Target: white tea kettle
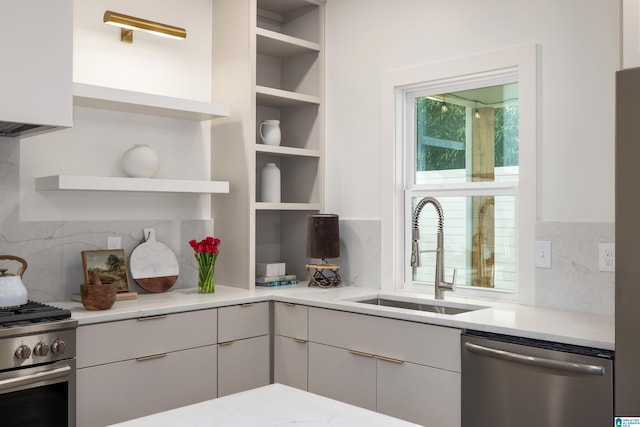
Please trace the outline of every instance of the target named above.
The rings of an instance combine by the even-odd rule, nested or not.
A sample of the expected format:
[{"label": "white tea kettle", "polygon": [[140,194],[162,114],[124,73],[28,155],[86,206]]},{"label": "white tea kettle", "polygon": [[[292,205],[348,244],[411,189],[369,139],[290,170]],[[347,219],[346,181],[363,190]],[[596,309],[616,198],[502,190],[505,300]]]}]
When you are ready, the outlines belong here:
[{"label": "white tea kettle", "polygon": [[0,260],[13,260],[21,263],[22,267],[18,271],[16,275],[6,273],[7,269],[0,269],[0,308],[16,307],[28,303],[28,295],[27,290],[22,281],[22,276],[27,267],[27,262],[23,259],[19,257],[11,255],[0,255]]}]

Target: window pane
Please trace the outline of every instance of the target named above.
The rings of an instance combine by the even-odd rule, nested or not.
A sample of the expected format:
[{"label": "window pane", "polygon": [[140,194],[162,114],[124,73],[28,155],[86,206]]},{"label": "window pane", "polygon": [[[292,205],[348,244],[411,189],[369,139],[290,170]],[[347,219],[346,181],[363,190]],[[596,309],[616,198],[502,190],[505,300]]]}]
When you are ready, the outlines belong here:
[{"label": "window pane", "polygon": [[518,118],[518,83],[508,84],[420,97],[415,98],[416,123],[415,132],[415,184],[453,182],[516,181],[518,173],[519,139]]},{"label": "window pane", "polygon": [[[451,280],[454,268],[456,270],[456,286],[472,286],[506,290],[515,290],[515,196],[475,196],[473,197],[438,197],[444,213],[444,273],[447,281]],[[419,232],[420,266],[413,269],[413,282],[434,283],[436,252],[422,252],[435,250],[437,245],[436,241],[438,221],[436,210],[431,205],[425,205],[419,219]],[[414,197],[412,203],[412,211],[421,198]]]}]

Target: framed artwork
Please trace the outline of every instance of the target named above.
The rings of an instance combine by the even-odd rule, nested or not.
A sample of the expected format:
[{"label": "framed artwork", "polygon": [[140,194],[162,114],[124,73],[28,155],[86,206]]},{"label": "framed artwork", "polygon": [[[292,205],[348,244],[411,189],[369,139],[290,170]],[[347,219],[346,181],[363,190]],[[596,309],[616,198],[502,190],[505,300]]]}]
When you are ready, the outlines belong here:
[{"label": "framed artwork", "polygon": [[97,270],[99,276],[102,283],[115,283],[117,286],[117,292],[130,292],[127,269],[125,261],[124,249],[110,249],[108,250],[85,250],[81,252],[82,257],[85,282],[89,282],[92,270]]}]

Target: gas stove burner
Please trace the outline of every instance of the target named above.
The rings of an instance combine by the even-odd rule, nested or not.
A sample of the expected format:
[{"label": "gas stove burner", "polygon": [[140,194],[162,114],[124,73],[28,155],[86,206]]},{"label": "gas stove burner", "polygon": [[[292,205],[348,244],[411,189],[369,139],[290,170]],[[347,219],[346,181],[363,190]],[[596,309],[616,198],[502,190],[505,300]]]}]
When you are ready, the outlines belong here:
[{"label": "gas stove burner", "polygon": [[20,306],[9,308],[5,307],[0,309],[0,327],[6,327],[21,326],[27,324],[52,322],[72,317],[69,310],[62,309],[45,304],[33,301],[29,301],[25,304]]}]

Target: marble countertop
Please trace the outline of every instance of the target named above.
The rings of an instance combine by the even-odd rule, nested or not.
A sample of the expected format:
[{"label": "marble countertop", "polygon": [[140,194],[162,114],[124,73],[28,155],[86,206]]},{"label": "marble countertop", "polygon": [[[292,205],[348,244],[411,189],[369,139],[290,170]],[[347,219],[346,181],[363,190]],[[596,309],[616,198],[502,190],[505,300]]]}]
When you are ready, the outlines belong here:
[{"label": "marble countertop", "polygon": [[381,295],[399,299],[421,300],[427,303],[435,301],[431,295],[406,291],[390,291],[352,286],[325,289],[302,286],[275,288],[262,288],[250,290],[217,285],[215,294],[198,294],[196,288],[178,289],[156,294],[140,294],[136,300],[117,301],[111,309],[100,311],[86,311],[80,302],[63,301],[50,303],[70,310],[80,326],[89,324],[218,307],[239,304],[272,300],[354,312],[457,328],[478,330],[609,350],[614,350],[614,316],[593,314],[535,307],[495,301],[463,298],[446,293],[444,304],[481,306],[485,308],[454,315],[442,314],[390,307],[383,307],[355,302],[354,300]]},{"label": "marble countertop", "polygon": [[266,386],[190,405],[113,425],[112,427],[171,427],[181,425],[187,425],[192,427],[217,425],[224,426],[258,426],[262,427],[292,425],[309,427],[313,426],[376,427],[408,427],[417,425],[368,410],[314,394],[279,384],[272,384]]}]

